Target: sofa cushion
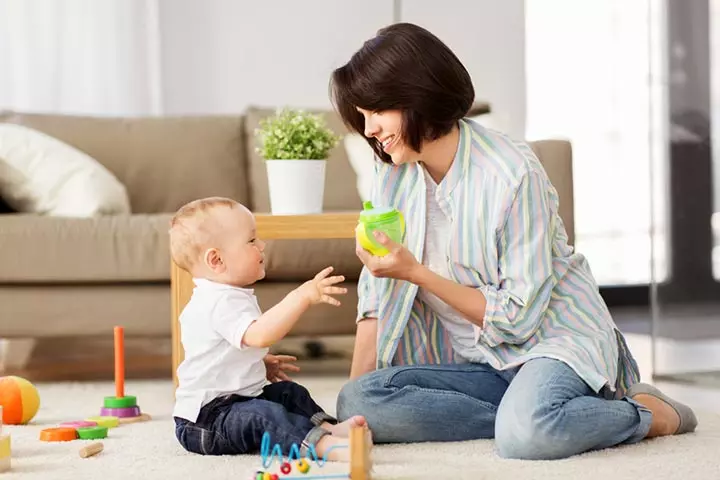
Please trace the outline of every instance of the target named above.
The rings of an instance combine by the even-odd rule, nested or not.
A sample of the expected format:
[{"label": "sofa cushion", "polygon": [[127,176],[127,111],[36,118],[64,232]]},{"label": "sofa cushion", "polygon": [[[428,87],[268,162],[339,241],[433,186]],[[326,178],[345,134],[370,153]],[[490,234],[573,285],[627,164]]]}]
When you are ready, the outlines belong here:
[{"label": "sofa cushion", "polygon": [[17,211],[58,216],[83,217],[117,214],[131,214],[126,187],[102,165],[86,154],[55,138],[28,127],[12,124],[0,123],[0,193]]},{"label": "sofa cushion", "polygon": [[62,218],[28,214],[0,215],[0,283],[90,283],[156,281],[168,281],[170,268],[168,237],[170,214],[106,216],[91,218]]},{"label": "sofa cushion", "polygon": [[[345,152],[342,140],[336,147],[331,150],[326,167],[326,175],[323,205],[324,211],[358,211],[363,207],[356,186],[356,175]],[[275,113],[274,109],[250,107],[247,111],[245,125],[246,142],[248,150],[247,155],[249,159],[249,176],[251,184],[251,207],[255,212],[264,213],[270,212],[269,191],[265,161],[255,149],[259,144],[255,135],[255,131],[259,126],[261,120]],[[313,113],[321,113],[327,125],[338,135],[347,135],[347,130],[337,114],[331,111],[322,111],[314,110]]]},{"label": "sofa cushion", "polygon": [[335,274],[344,275],[347,281],[357,281],[361,270],[362,264],[355,254],[355,239],[329,239],[295,240],[281,239],[283,240],[267,240],[265,249],[266,281],[304,281],[309,280],[326,267],[333,266]]},{"label": "sofa cushion", "polygon": [[132,213],[160,213],[173,212],[186,202],[202,197],[218,195],[233,198],[243,203],[249,202],[242,116],[214,116],[115,118],[3,112],[0,118],[5,122],[26,126],[50,135],[86,153],[101,163],[123,183],[129,192]]}]

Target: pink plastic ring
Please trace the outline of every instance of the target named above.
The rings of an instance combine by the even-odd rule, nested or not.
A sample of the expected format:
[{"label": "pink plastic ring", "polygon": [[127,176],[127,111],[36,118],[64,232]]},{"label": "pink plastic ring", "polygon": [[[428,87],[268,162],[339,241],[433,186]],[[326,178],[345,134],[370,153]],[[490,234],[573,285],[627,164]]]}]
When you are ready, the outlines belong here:
[{"label": "pink plastic ring", "polygon": [[78,421],[74,421],[64,422],[60,424],[60,426],[67,427],[75,428],[92,427],[97,426],[97,423],[95,422],[79,420]]}]

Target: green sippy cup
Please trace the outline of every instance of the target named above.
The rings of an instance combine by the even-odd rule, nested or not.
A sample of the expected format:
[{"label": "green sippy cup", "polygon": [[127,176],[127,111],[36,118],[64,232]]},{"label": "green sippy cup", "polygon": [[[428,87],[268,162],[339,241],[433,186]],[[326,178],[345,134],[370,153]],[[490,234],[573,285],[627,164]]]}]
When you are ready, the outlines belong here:
[{"label": "green sippy cup", "polygon": [[391,240],[397,243],[402,243],[405,231],[405,222],[402,213],[397,209],[385,207],[374,207],[371,201],[367,201],[363,203],[363,210],[359,216],[359,221],[355,231],[357,240],[364,249],[376,256],[384,256],[390,252],[374,238],[373,231],[378,230],[384,232]]}]

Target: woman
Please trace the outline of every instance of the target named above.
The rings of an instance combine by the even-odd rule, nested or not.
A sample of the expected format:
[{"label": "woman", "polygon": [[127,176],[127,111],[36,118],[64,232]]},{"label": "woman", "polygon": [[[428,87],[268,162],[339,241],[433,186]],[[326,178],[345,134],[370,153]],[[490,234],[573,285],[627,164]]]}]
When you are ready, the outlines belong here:
[{"label": "woman", "polygon": [[341,390],[337,407],[341,420],[357,414],[365,415],[377,442],[447,441],[495,437],[497,451],[502,458],[555,459],[645,438],[694,431],[697,422],[692,410],[639,381],[637,366],[600,295],[586,259],[568,246],[565,228],[558,214],[558,197],[541,164],[527,145],[463,118],[475,97],[468,72],[446,45],[426,30],[411,24],[396,24],[381,30],[332,75],[331,85],[334,105],[349,128],[364,135],[377,156],[372,203],[403,210],[407,224],[404,246],[394,243],[381,234],[376,237],[392,253],[378,258],[359,248],[356,253],[365,265],[359,282],[358,326],[351,381]]}]

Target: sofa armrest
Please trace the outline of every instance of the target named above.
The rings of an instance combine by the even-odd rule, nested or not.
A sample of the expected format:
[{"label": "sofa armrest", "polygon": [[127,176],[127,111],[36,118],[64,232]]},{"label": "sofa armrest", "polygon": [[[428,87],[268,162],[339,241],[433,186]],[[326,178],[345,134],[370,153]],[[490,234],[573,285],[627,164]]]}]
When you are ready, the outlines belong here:
[{"label": "sofa armrest", "polygon": [[572,150],[570,142],[563,140],[540,140],[529,143],[543,165],[551,182],[557,191],[559,198],[559,214],[565,226],[568,237],[568,243],[574,246],[574,203],[573,170]]}]

